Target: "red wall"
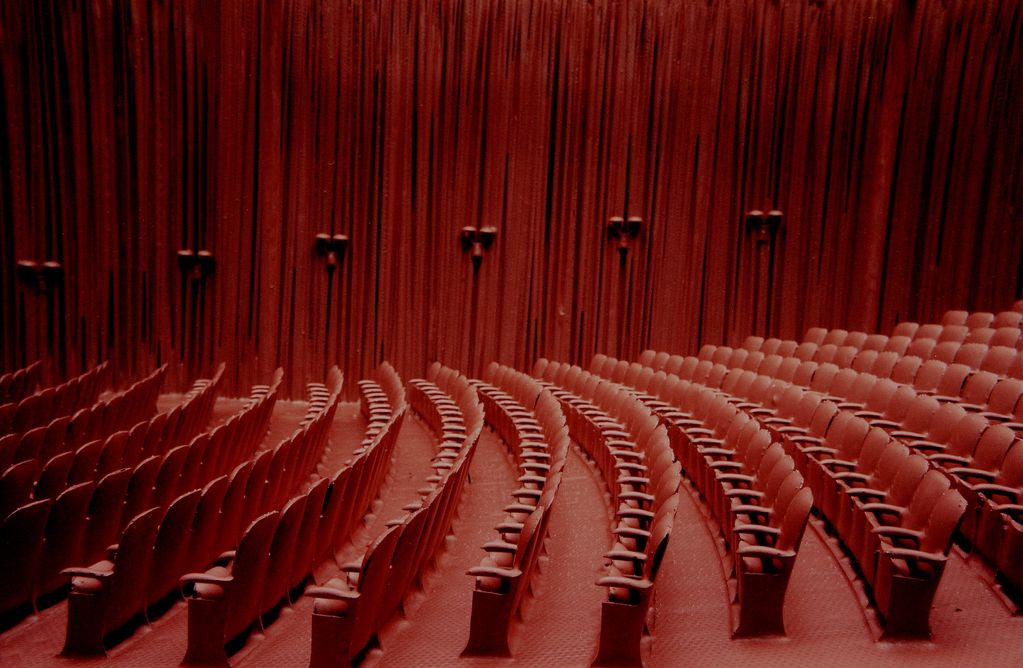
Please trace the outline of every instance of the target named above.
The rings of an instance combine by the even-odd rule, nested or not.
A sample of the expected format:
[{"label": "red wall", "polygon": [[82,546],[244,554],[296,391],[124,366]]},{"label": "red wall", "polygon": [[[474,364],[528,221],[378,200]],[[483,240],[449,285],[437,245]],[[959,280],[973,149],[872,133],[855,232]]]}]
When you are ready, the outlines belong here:
[{"label": "red wall", "polygon": [[[232,383],[243,389],[284,364],[296,389],[336,361],[357,378],[384,357],[410,376],[435,357],[473,373],[492,358],[524,367],[538,355],[584,361],[596,349],[630,357],[646,346],[684,352],[756,331],[796,338],[809,324],[883,330],[901,319],[933,320],[949,307],[997,310],[1019,295],[1023,226],[1023,17],[1019,0],[594,2],[411,1],[171,2],[0,2],[0,319],[2,367],[48,354],[69,371],[107,357],[131,375],[173,358],[185,363],[178,380],[227,359]],[[476,275],[457,235],[462,225],[492,225],[499,230]],[[743,225],[747,209],[784,210],[784,223],[773,242],[759,247]],[[605,224],[612,215],[642,215],[645,224],[622,264]],[[348,234],[351,240],[338,271],[329,275],[313,241],[319,232]],[[16,273],[20,260],[57,260],[64,269],[44,293]],[[216,270],[197,282],[181,271],[176,254],[182,248],[211,250]]]}]

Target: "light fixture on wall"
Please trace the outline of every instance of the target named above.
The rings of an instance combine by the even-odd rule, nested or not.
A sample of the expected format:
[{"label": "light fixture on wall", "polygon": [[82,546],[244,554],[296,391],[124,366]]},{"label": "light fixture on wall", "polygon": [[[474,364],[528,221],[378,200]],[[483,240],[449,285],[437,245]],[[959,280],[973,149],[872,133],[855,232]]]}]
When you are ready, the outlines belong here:
[{"label": "light fixture on wall", "polygon": [[57,283],[63,278],[64,269],[61,263],[52,260],[40,263],[33,260],[22,260],[17,263],[17,274],[21,281],[35,288],[36,293],[42,295],[49,294]]},{"label": "light fixture on wall", "polygon": [[212,273],[215,266],[215,260],[212,253],[207,250],[194,251],[189,249],[182,249],[177,252],[179,266],[183,272],[194,281],[200,281],[204,279]]},{"label": "light fixture on wall", "polygon": [[492,226],[477,227],[471,226],[466,226],[461,228],[460,235],[463,251],[471,251],[471,257],[474,271],[478,271],[482,261],[484,251],[490,248],[496,237],[497,228]]},{"label": "light fixture on wall", "polygon": [[349,240],[348,234],[337,234],[331,235],[327,233],[320,233],[316,235],[315,245],[317,253],[325,259],[325,268],[328,273],[332,273],[336,269],[343,259]]},{"label": "light fixture on wall", "polygon": [[614,216],[609,219],[607,226],[609,238],[617,241],[621,261],[624,265],[629,249],[629,242],[638,237],[643,225],[643,219],[638,216],[631,216],[626,219],[620,216]]}]

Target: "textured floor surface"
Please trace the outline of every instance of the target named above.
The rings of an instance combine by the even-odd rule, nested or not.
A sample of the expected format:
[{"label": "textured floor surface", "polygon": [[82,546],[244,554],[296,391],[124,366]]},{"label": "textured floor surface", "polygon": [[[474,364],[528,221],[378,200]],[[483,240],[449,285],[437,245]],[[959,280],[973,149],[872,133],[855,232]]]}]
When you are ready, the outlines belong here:
[{"label": "textured floor surface", "polygon": [[[932,612],[933,641],[875,641],[875,632],[829,540],[817,524],[807,530],[790,586],[786,607],[787,639],[732,640],[728,592],[712,529],[708,529],[698,500],[683,492],[671,543],[659,576],[650,621],[652,634],[644,642],[644,660],[649,667],[758,665],[899,666],[1023,665],[1023,618],[1014,617],[986,583],[987,572],[954,551]],[[556,505],[539,577],[533,582],[534,593],[512,635],[513,659],[459,658],[468,636],[472,581],[464,572],[480,559],[516,483],[514,466],[502,442],[487,429],[482,436],[445,553],[425,579],[424,591],[413,593],[407,602],[407,617],[394,619],[381,635],[381,647],[368,654],[364,666],[589,665],[595,652],[603,590],[595,585],[610,538],[603,482],[573,448]],[[111,650],[109,657],[86,661],[59,658],[66,620],[66,604],[57,604],[0,635],[0,666],[177,666],[184,654],[187,613],[182,603]],[[435,448],[435,439],[417,419],[406,419],[381,497],[338,561],[357,557],[388,520],[401,514],[401,506],[416,498]],[[264,631],[255,633],[231,661],[232,665],[279,668],[308,663],[311,600],[302,598]],[[318,474],[326,476],[344,464],[360,441],[365,426],[354,403],[341,406]],[[278,402],[264,447],[290,434],[304,413],[304,403]],[[226,419],[241,403],[221,399],[216,406],[214,421]],[[331,562],[316,572],[318,582],[338,572]]]}]

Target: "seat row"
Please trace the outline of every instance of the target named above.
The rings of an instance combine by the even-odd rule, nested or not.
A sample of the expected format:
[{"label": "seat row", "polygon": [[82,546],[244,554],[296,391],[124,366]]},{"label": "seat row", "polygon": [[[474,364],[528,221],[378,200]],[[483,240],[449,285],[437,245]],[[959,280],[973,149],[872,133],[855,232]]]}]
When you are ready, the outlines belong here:
[{"label": "seat row", "polygon": [[[25,485],[32,495],[0,523],[0,535],[11,550],[4,550],[4,577],[0,579],[0,613],[6,613],[7,621],[15,621],[32,607],[53,602],[65,594],[67,580],[61,574],[61,569],[98,560],[137,514],[151,507],[165,508],[178,495],[204,485],[210,480],[229,471],[240,461],[249,457],[262,437],[276,396],[276,391],[262,401],[232,418],[209,433],[196,436],[190,443],[174,448],[164,455],[151,455],[134,466],[124,462],[125,438],[117,439],[119,446],[95,452],[90,465],[72,466],[64,471],[65,477],[58,476],[56,467],[47,468],[34,486]],[[25,467],[35,462],[24,462],[17,467]]]},{"label": "seat row", "polygon": [[373,378],[358,381],[360,400],[360,410],[367,423],[367,427],[364,439],[364,445],[371,441],[382,428],[388,423],[395,412],[403,409],[406,400],[403,383],[397,373],[389,363],[385,361],[376,369]]},{"label": "seat row", "polygon": [[42,360],[37,360],[24,367],[0,375],[0,405],[19,401],[34,392],[41,382],[42,372]]},{"label": "seat row", "polygon": [[[918,533],[892,541],[893,530],[880,542],[867,542],[849,519],[853,505],[850,499],[866,494],[863,488],[882,492],[880,503],[910,498],[930,465],[921,454],[909,464],[921,475],[914,480],[906,472],[900,494],[890,499],[886,495],[899,463],[909,455],[909,446],[899,441],[901,423],[894,423],[870,408],[887,407],[881,396],[891,397],[896,392],[879,392],[870,406],[835,396],[833,401],[823,394],[785,380],[760,375],[750,384],[720,385],[717,391],[778,434],[812,488],[815,502],[855,560],[890,635],[927,635],[929,603],[938,585],[953,533],[966,509],[963,496],[946,484],[945,490],[951,492],[936,515],[913,516],[897,513],[886,515],[887,522],[912,521],[918,524],[904,529]],[[698,412],[703,409],[693,403],[693,398],[701,396],[702,389],[694,389],[688,381],[670,377],[658,388],[661,395],[676,405],[689,406]],[[831,453],[846,428],[849,432],[840,458],[824,456],[824,469],[813,463],[805,454]],[[985,427],[990,423],[980,416],[972,416]],[[930,511],[936,508],[933,503],[920,506]],[[957,409],[945,411],[951,419]],[[880,453],[887,453],[882,467]],[[969,417],[960,407],[961,417]]]},{"label": "seat row", "polygon": [[50,425],[44,437],[28,439],[36,430],[29,430],[21,440],[15,458],[21,460],[8,467],[0,477],[0,517],[4,517],[29,499],[38,500],[54,498],[70,485],[88,481],[95,481],[116,470],[135,467],[146,458],[166,455],[177,438],[192,438],[191,434],[206,426],[212,407],[216,383],[207,383],[201,392],[188,399],[187,410],[174,410],[137,423],[129,431],[121,430],[91,441],[75,449],[59,439],[62,424]]},{"label": "seat row", "polygon": [[402,607],[404,598],[412,585],[419,582],[444,543],[466,480],[484,420],[483,410],[475,390],[464,376],[450,368],[435,364],[428,370],[427,378],[410,381],[407,391],[410,406],[429,426],[439,441],[438,456],[434,462],[435,474],[428,478],[428,485],[421,490],[421,499],[406,506],[404,516],[387,521],[385,530],[375,537],[361,559],[341,567],[342,574],[321,586],[309,589],[306,594],[315,598],[311,632],[312,642],[310,665],[315,667],[345,665],[356,662],[375,641],[378,632]]},{"label": "seat row", "polygon": [[510,627],[530,586],[538,558],[543,550],[551,508],[556,498],[568,452],[570,438],[566,421],[558,401],[534,379],[507,366],[490,363],[482,381],[476,384],[484,409],[486,421],[502,439],[518,466],[520,487],[513,492],[513,502],[504,508],[505,517],[495,528],[500,537],[483,545],[486,555],[478,565],[466,572],[475,578],[468,643],[463,655],[484,656],[511,656],[508,638]]},{"label": "seat row", "polygon": [[[721,537],[722,557],[732,593],[733,631],[736,636],[784,634],[783,604],[788,582],[812,503],[812,497],[790,458],[785,457],[779,446],[771,450],[771,456],[761,460],[771,443],[767,432],[748,416],[726,405],[720,426],[721,432],[733,431],[728,443],[708,425],[675,407],[692,405],[698,401],[723,401],[716,393],[697,384],[682,384],[677,377],[661,374],[652,388],[647,381],[655,379],[651,374],[633,375],[629,378],[644,381],[643,390],[635,393],[660,419],[667,428],[672,445],[694,489],[702,498],[708,519],[718,527]],[[602,368],[605,360],[602,354],[591,366]],[[757,446],[750,449],[747,457],[744,447],[751,438]],[[681,392],[682,387],[692,390],[685,398]],[[733,438],[741,434],[742,438],[738,448]],[[655,394],[658,389],[664,389],[664,395]]]},{"label": "seat row", "polygon": [[109,382],[111,373],[109,362],[103,362],[82,374],[57,385],[40,390],[19,400],[0,405],[0,435],[23,432],[36,426],[43,425],[60,416],[73,414],[76,410],[94,404],[101,391]]},{"label": "seat row", "polygon": [[602,607],[596,663],[602,665],[618,664],[641,665],[640,646],[658,572],[668,545],[677,507],[681,473],[665,429],[654,414],[622,386],[603,380],[576,366],[539,359],[533,369],[533,376],[544,380],[562,404],[572,436],[592,460],[605,481],[611,502],[613,544],[604,556],[607,562],[607,574],[596,582],[608,592]]},{"label": "seat row", "polygon": [[90,407],[81,409],[72,416],[63,416],[56,418],[46,425],[33,428],[24,432],[8,434],[0,438],[0,471],[6,470],[8,466],[28,460],[47,462],[51,458],[66,451],[75,449],[84,443],[133,426],[146,419],[155,412],[156,401],[167,367],[160,367],[147,377],[105,400],[101,399]]},{"label": "seat row", "polygon": [[188,634],[185,664],[224,663],[256,624],[269,625],[281,605],[293,602],[302,594],[315,567],[334,556],[362,520],[385,477],[404,415],[402,407],[350,464],[305,486],[303,480],[316,466],[325,449],[341,389],[340,375],[334,368],[327,386],[330,395],[320,411],[294,436],[273,449],[279,452],[291,446],[293,464],[281,463],[295,472],[281,492],[265,495],[259,513],[247,526],[236,549],[223,553],[212,569],[183,576],[180,581],[188,603]]}]

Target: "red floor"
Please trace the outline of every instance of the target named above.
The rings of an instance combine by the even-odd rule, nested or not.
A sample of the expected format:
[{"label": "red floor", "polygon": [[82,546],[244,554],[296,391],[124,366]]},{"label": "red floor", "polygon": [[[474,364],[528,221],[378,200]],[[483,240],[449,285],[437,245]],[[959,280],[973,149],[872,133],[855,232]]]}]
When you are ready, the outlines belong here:
[{"label": "red floor", "polygon": [[[659,576],[644,658],[648,666],[729,666],[753,661],[759,666],[786,666],[799,664],[901,666],[1021,665],[1023,661],[1023,618],[1014,617],[987,583],[988,572],[954,552],[931,615],[934,637],[931,642],[877,642],[876,630],[818,525],[806,534],[793,577],[786,606],[787,639],[731,640],[728,598],[714,539],[694,498],[684,493],[666,561]],[[467,637],[472,580],[464,571],[478,562],[515,484],[512,462],[498,437],[484,430],[446,553],[425,580],[425,589],[406,601],[406,618],[394,620],[381,635],[381,647],[369,653],[363,665],[398,666],[514,665],[588,666],[594,652],[603,590],[594,584],[602,570],[601,554],[609,545],[607,508],[602,496],[603,483],[577,451],[571,455],[556,505],[541,574],[512,642],[513,659],[459,659]],[[61,602],[0,635],[0,666],[63,666],[85,664],[108,666],[177,666],[183,657],[187,614],[181,603],[112,649],[106,659],[65,659],[57,656],[63,641],[67,605]],[[407,419],[400,437],[393,466],[379,502],[339,561],[355,556],[415,493],[428,473],[434,438],[418,420]],[[308,662],[311,600],[301,599],[264,632],[254,634],[230,662],[239,666],[296,666]],[[336,471],[360,440],[364,425],[355,405],[347,404],[340,408],[320,472]],[[295,428],[305,409],[301,402],[278,402],[266,442],[275,442]],[[233,400],[219,400],[215,420],[238,408]],[[338,572],[334,564],[324,564],[316,574],[319,582]]]}]

